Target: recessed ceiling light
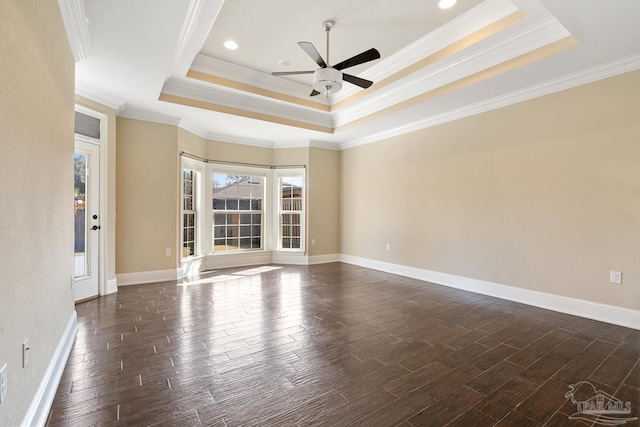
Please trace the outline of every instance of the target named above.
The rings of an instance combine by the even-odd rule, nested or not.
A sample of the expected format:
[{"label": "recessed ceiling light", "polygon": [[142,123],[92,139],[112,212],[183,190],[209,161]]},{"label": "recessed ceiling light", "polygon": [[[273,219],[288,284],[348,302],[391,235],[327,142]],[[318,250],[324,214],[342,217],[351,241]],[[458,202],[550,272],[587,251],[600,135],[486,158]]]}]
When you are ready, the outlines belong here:
[{"label": "recessed ceiling light", "polygon": [[278,62],[281,67],[290,67],[292,65],[291,61],[284,59],[283,59]]},{"label": "recessed ceiling light", "polygon": [[232,50],[236,50],[239,46],[238,45],[235,41],[231,40],[228,40],[224,42],[224,46],[228,49]]},{"label": "recessed ceiling light", "polygon": [[453,7],[457,2],[457,0],[439,0],[438,5],[439,8],[443,9],[447,9]]}]

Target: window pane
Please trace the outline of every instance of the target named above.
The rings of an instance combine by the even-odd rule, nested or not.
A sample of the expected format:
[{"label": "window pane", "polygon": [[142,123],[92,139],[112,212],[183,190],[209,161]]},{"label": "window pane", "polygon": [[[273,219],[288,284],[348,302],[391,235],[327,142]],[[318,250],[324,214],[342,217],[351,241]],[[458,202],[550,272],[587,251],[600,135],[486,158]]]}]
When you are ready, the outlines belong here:
[{"label": "window pane", "polygon": [[217,238],[222,238],[226,236],[226,227],[222,226],[214,226],[214,239]]},{"label": "window pane", "polygon": [[213,209],[216,210],[224,210],[225,208],[225,199],[218,199],[214,198],[213,201]]},{"label": "window pane", "polygon": [[195,181],[196,175],[195,171],[188,169],[183,169],[182,182],[183,198],[182,202],[183,218],[182,243],[182,256],[185,257],[190,256],[195,254],[196,218],[196,214],[193,212],[196,208],[195,200],[196,194],[196,185]]},{"label": "window pane", "polygon": [[250,199],[239,199],[239,210],[250,210],[251,202],[250,204]]},{"label": "window pane", "polygon": [[226,250],[225,239],[223,238],[219,239],[214,239],[214,252],[217,251],[224,251]]},{"label": "window pane", "polygon": [[296,249],[300,249],[301,247],[301,239],[299,238],[293,238],[291,244],[291,248]]},{"label": "window pane", "polygon": [[238,200],[237,198],[235,199],[227,199],[226,202],[226,209],[229,210],[238,210]]},{"label": "window pane", "polygon": [[[212,196],[214,210],[221,214],[214,214],[214,225],[222,227],[222,229],[214,229],[214,250],[224,250],[228,251],[257,249],[261,249],[261,237],[262,201],[264,193],[264,177],[228,172],[215,172],[211,176],[213,189]],[[215,240],[226,236],[224,243]],[[257,228],[251,227],[258,224]],[[259,238],[255,242],[253,238]]]}]

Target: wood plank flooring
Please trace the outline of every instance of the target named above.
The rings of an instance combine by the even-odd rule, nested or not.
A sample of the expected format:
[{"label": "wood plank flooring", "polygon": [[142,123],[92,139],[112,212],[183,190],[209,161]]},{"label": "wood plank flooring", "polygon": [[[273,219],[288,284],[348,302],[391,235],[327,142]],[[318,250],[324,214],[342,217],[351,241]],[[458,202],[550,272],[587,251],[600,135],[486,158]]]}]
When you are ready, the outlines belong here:
[{"label": "wood plank flooring", "polygon": [[[638,417],[640,402],[640,331],[584,319],[345,264],[335,263],[312,266],[267,266],[221,270],[180,282],[121,287],[118,293],[77,305],[79,331],[48,418],[47,426],[221,426],[585,426],[582,422],[568,418],[578,410],[567,394],[570,385],[584,381],[632,406],[628,418]],[[595,396],[585,385],[573,396],[577,402]],[[638,425],[637,418],[622,425]],[[598,425],[593,417],[586,425]]]}]

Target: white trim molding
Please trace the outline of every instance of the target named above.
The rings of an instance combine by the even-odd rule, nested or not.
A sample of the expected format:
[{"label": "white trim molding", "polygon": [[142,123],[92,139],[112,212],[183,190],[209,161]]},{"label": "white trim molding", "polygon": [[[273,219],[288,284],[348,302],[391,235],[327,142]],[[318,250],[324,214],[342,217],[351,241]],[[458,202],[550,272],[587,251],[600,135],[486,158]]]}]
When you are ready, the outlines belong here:
[{"label": "white trim molding", "polygon": [[161,282],[177,281],[177,271],[172,269],[162,270],[139,272],[117,274],[116,277],[118,286],[123,286]]},{"label": "white trim molding", "polygon": [[340,262],[340,254],[334,253],[336,254],[330,254],[310,256],[308,258],[308,265],[325,264],[325,263]]},{"label": "white trim molding", "polygon": [[341,261],[347,263],[412,278],[436,284],[499,298],[541,308],[640,330],[640,311],[558,295],[509,286],[485,281],[396,264],[348,255],[342,254]]},{"label": "white trim molding", "polygon": [[77,321],[77,312],[74,310],[60,339],[39,386],[23,420],[20,426],[44,426],[46,422],[52,404],[61,378],[75,339],[78,330]]},{"label": "white trim molding", "polygon": [[272,263],[275,264],[303,265],[308,265],[308,258],[305,253],[301,252],[288,252],[280,251],[278,252],[274,252],[272,258]]},{"label": "white trim molding", "polygon": [[75,86],[75,94],[93,101],[115,110],[116,115],[120,114],[127,105],[124,101],[104,92],[81,82],[76,79]]},{"label": "white trim molding", "polygon": [[117,279],[115,278],[107,280],[106,285],[105,294],[103,295],[107,295],[112,294],[117,292],[118,285],[117,283]]},{"label": "white trim molding", "polygon": [[89,58],[92,54],[92,50],[91,45],[87,21],[83,0],[58,0],[58,4],[65,27],[69,41],[69,44],[76,62]]}]

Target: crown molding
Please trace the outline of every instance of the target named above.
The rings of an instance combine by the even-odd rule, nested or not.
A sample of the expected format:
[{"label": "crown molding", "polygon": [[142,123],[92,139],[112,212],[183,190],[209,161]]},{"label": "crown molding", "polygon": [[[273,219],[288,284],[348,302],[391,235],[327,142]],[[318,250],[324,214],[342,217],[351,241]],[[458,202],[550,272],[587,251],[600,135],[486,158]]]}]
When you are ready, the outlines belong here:
[{"label": "crown molding", "polygon": [[[507,0],[488,0],[443,25],[402,49],[373,65],[358,76],[375,81],[380,81],[400,71],[473,34],[503,19],[519,10],[514,4]],[[356,93],[361,89],[349,86],[337,93],[332,102],[337,103]]]},{"label": "crown molding", "polygon": [[252,146],[264,148],[274,148],[274,142],[265,140],[254,139],[242,137],[238,137],[233,135],[217,133],[213,132],[208,132],[205,139],[214,141]]},{"label": "crown molding", "polygon": [[[520,10],[508,0],[487,0],[480,5],[470,10],[392,55],[383,59],[359,75],[375,81],[379,81],[462,39]],[[190,69],[213,76],[264,89],[277,92],[307,100],[310,86],[230,63],[200,54],[197,54]],[[358,92],[360,89],[347,85],[329,101],[319,98],[317,101],[326,105],[335,104]]]},{"label": "crown molding", "polygon": [[[204,55],[197,54],[190,69],[213,76],[233,81],[247,85],[254,86],[271,91],[278,92],[291,96],[299,98],[306,101],[309,97],[310,85],[304,84],[234,64]],[[328,102],[323,98],[316,100],[322,104],[328,105]]]},{"label": "crown molding", "polygon": [[459,119],[504,107],[539,97],[569,89],[600,80],[640,69],[640,53],[598,65],[592,67],[519,90],[495,97],[429,117],[422,120],[416,121],[352,141],[339,144],[340,150],[344,150],[405,134]]},{"label": "crown molding", "polygon": [[273,148],[276,149],[300,148],[306,148],[310,147],[310,142],[307,140],[303,140],[301,141],[292,141],[280,142],[278,141],[274,142],[274,144]]},{"label": "crown molding", "polygon": [[91,100],[115,110],[117,115],[123,111],[126,107],[126,103],[119,99],[106,93],[94,88],[76,80],[75,85],[75,94]]},{"label": "crown molding", "polygon": [[58,0],[58,4],[69,41],[69,44],[76,62],[89,58],[92,54],[91,44],[83,0]]},{"label": "crown molding", "polygon": [[178,127],[204,139],[206,139],[208,133],[206,130],[190,121],[183,119],[181,119],[178,125]]},{"label": "crown molding", "polygon": [[239,90],[210,85],[204,85],[188,79],[179,79],[171,78],[165,82],[161,93],[201,101],[225,107],[229,107],[255,113],[268,115],[327,128],[334,128],[331,113],[318,110],[302,108],[298,106],[265,98]]},{"label": "crown molding", "polygon": [[190,0],[190,2],[179,37],[176,50],[168,76],[182,77],[186,74],[209,34],[218,15],[224,3],[224,0]]},{"label": "crown molding", "polygon": [[187,12],[178,40],[176,51],[174,55],[173,65],[170,69],[174,69],[180,61],[180,59],[188,55],[187,48],[189,46],[189,42],[197,26],[200,13],[205,0],[191,0]]},{"label": "crown molding", "polygon": [[155,123],[169,125],[178,127],[182,124],[182,119],[178,117],[172,117],[148,110],[130,107],[126,107],[118,116],[120,117],[150,122]]},{"label": "crown molding", "polygon": [[505,62],[554,43],[571,35],[552,15],[517,30],[510,31],[490,42],[481,43],[481,46],[470,47],[464,50],[464,54],[459,52],[420,70],[405,78],[369,95],[365,99],[349,104],[336,111],[334,116],[336,128],[406,101]]},{"label": "crown molding", "polygon": [[340,147],[339,144],[332,142],[314,140],[310,140],[312,141],[309,141],[309,147],[321,149],[340,151]]}]

